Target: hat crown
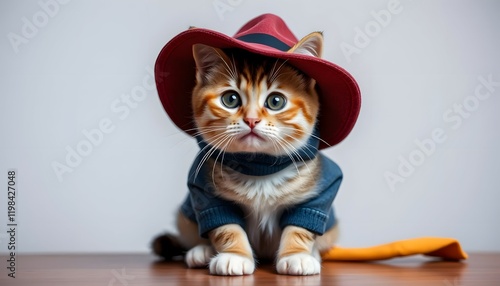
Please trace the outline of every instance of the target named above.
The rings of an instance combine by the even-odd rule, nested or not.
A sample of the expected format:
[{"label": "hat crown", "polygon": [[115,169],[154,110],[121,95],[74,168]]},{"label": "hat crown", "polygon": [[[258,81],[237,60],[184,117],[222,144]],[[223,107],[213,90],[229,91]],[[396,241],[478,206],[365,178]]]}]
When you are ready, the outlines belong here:
[{"label": "hat crown", "polygon": [[253,19],[248,22],[241,28],[237,32],[234,36],[234,38],[239,39],[245,41],[249,36],[254,35],[267,35],[277,39],[285,44],[290,48],[294,46],[298,41],[298,40],[283,20],[278,16],[273,14],[267,13],[259,16]]}]

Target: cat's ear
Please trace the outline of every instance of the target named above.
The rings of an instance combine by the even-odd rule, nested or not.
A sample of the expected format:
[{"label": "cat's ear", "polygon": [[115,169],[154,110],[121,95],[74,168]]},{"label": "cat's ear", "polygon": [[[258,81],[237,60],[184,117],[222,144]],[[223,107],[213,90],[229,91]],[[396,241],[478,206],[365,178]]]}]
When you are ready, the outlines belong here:
[{"label": "cat's ear", "polygon": [[220,49],[212,47],[207,45],[201,44],[194,44],[192,48],[193,52],[193,56],[196,64],[196,71],[197,69],[196,77],[198,82],[205,81],[208,77],[210,69],[217,65],[225,63],[225,64],[229,63],[229,59],[225,53]]},{"label": "cat's ear", "polygon": [[303,38],[287,52],[301,54],[317,57],[321,57],[322,53],[323,41],[323,36],[321,32],[313,32]]}]

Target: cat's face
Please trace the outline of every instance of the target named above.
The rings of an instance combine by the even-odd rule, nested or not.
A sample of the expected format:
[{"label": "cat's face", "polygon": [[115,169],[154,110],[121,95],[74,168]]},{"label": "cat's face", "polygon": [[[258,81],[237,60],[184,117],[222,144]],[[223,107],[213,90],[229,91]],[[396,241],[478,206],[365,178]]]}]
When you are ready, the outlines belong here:
[{"label": "cat's face", "polygon": [[[193,51],[197,66],[197,83],[193,91],[192,101],[194,118],[198,131],[205,141],[219,149],[228,152],[255,152],[276,155],[293,154],[294,150],[306,145],[308,139],[314,128],[319,109],[318,96],[314,88],[315,82],[304,74],[281,60],[267,58],[246,52],[237,50],[227,52],[204,45],[194,45]],[[310,45],[303,51],[311,53]]]}]

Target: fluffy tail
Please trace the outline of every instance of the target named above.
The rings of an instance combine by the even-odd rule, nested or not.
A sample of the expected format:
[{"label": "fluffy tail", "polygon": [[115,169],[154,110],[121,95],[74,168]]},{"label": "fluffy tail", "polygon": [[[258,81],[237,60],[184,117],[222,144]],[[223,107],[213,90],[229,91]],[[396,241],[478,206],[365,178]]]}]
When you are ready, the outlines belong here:
[{"label": "fluffy tail", "polygon": [[185,254],[187,250],[180,245],[178,237],[168,233],[162,234],[153,239],[151,246],[152,249],[155,254],[167,260],[172,260],[177,257],[181,256]]}]

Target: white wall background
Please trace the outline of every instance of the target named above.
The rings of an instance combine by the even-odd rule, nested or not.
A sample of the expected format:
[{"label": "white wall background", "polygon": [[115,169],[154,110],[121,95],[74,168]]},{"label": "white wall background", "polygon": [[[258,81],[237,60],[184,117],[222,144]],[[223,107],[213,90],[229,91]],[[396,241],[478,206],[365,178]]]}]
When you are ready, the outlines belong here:
[{"label": "white wall background", "polygon": [[[150,239],[160,232],[173,229],[174,212],[186,194],[185,180],[188,169],[197,151],[194,141],[181,133],[169,120],[153,90],[127,114],[113,112],[110,107],[149,77],[147,69],[153,67],[158,52],[168,40],[191,25],[217,30],[231,35],[248,20],[262,13],[271,12],[282,16],[297,36],[301,37],[312,31],[323,30],[325,35],[325,57],[349,70],[360,83],[363,100],[362,110],[357,124],[350,136],[341,144],[326,151],[343,169],[345,178],[335,204],[342,228],[340,243],[345,246],[365,246],[416,236],[445,236],[459,239],[467,251],[500,251],[500,200],[499,161],[500,86],[494,86],[490,98],[475,102],[473,98],[481,76],[500,83],[500,45],[498,11],[499,1],[420,1],[400,0],[399,14],[392,14],[390,22],[373,36],[368,44],[348,59],[341,50],[341,43],[355,45],[356,28],[364,29],[375,21],[371,12],[386,9],[390,0],[370,1],[251,1],[247,0],[163,1],[158,0],[138,1],[70,1],[66,4],[58,4],[58,11],[45,20],[39,1],[2,1],[0,5],[0,191],[0,252],[6,252],[7,196],[7,168],[18,169],[18,250],[25,253],[56,252],[147,252]],[[386,171],[398,174],[399,156],[406,158],[418,148],[414,141],[428,139],[437,127],[447,137],[411,174],[392,191],[384,177]],[[82,131],[98,128],[100,120],[109,120],[114,128],[71,172],[63,174],[60,183],[52,167],[53,162],[64,164],[68,146],[74,149],[86,139]],[[471,110],[460,125],[443,120],[443,114],[465,100]],[[218,15],[213,3],[230,3],[232,9]],[[25,38],[25,42],[15,46],[9,39],[10,32]],[[36,31],[27,29],[24,18],[40,26]]]}]

